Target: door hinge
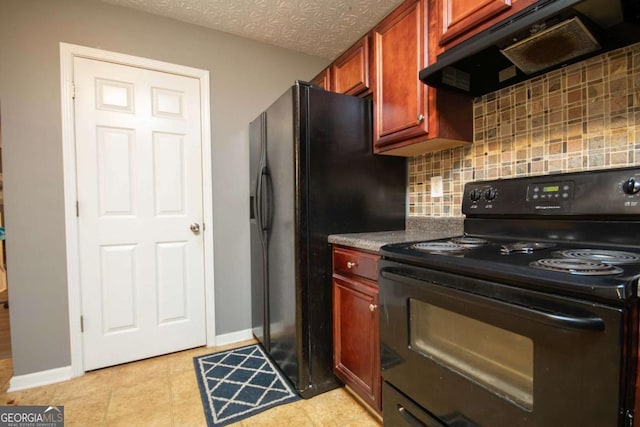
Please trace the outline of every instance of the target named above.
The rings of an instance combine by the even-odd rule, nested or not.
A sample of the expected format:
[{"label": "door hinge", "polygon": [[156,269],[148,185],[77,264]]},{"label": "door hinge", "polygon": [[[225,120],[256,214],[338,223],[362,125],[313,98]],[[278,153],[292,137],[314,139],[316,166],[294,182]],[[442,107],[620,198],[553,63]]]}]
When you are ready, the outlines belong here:
[{"label": "door hinge", "polygon": [[202,223],[202,231],[205,231],[206,227],[205,223]]},{"label": "door hinge", "polygon": [[84,331],[84,322],[82,314],[80,317],[80,323],[81,333],[85,332]]},{"label": "door hinge", "polygon": [[76,215],[76,217],[79,217],[79,203],[77,200],[75,203]]},{"label": "door hinge", "polygon": [[72,99],[74,99],[75,101],[76,95],[76,91],[75,84],[73,81],[71,84],[71,93]]}]

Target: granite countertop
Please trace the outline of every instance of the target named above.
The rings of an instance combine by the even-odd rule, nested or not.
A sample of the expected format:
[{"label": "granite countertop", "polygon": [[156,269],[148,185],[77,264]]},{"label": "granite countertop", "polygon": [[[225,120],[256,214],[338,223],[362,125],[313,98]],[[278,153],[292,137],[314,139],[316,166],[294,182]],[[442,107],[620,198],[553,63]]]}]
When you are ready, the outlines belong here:
[{"label": "granite countertop", "polygon": [[428,217],[408,217],[405,230],[362,233],[333,234],[328,236],[328,242],[333,244],[345,246],[367,251],[378,252],[381,247],[387,244],[414,241],[424,241],[456,236],[463,233],[463,217],[437,217],[432,218]]}]

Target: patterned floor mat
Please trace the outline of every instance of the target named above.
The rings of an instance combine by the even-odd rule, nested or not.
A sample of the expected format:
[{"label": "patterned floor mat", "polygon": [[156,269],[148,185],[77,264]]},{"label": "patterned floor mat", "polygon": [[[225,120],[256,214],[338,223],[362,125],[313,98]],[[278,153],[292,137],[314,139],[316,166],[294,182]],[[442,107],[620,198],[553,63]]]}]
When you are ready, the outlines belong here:
[{"label": "patterned floor mat", "polygon": [[277,367],[264,352],[259,344],[248,346],[193,358],[203,404],[206,414],[207,422],[209,427],[215,427],[227,425],[268,409],[274,406],[294,401],[300,398]]}]

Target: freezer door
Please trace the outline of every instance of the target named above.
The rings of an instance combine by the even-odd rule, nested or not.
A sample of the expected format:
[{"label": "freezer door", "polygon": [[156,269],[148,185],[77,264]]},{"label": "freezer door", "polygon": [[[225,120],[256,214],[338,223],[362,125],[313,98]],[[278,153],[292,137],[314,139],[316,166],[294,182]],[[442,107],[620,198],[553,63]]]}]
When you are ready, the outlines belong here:
[{"label": "freezer door", "polygon": [[264,174],[266,163],[266,114],[263,113],[250,124],[250,236],[251,258],[251,294],[252,330],[253,334],[263,345],[268,352],[270,346],[268,329],[269,325],[268,317],[267,266],[267,259],[265,221],[267,199]]}]

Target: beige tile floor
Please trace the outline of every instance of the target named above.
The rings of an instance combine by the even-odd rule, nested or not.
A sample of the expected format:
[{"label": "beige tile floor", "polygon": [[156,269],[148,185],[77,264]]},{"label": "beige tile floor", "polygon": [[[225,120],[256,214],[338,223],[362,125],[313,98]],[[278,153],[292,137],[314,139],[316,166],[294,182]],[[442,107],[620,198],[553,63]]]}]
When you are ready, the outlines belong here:
[{"label": "beige tile floor", "polygon": [[[90,372],[81,377],[55,384],[9,393],[7,389],[12,373],[11,359],[0,360],[0,405],[64,405],[65,415],[65,426],[144,426],[206,426],[193,363],[193,357],[251,343],[243,342],[235,345],[213,348],[200,348]],[[307,400],[303,399],[286,405],[281,405],[234,424],[241,427],[256,426],[302,426],[323,427],[328,426],[379,427],[380,423],[342,387]]]}]

